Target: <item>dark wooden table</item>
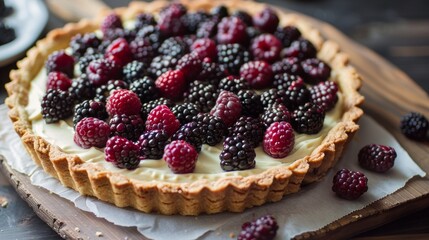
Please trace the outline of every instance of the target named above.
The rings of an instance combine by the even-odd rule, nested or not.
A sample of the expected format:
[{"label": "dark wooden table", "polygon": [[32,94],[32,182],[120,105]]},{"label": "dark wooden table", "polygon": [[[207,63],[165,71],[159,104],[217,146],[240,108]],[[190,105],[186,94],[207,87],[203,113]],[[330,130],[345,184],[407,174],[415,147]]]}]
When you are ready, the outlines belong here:
[{"label": "dark wooden table", "polygon": [[[381,0],[375,1],[371,0],[357,1],[331,0],[310,0],[292,1],[270,0],[264,2],[298,11],[331,24],[357,42],[373,50],[394,64],[412,78],[428,93],[429,87],[429,4],[426,0]],[[25,201],[21,200],[4,176],[0,175],[0,195],[7,198],[9,205],[5,208],[0,208],[0,239],[61,239],[51,228],[38,218]],[[394,239],[394,235],[398,235],[397,239],[412,238],[429,239],[429,208],[402,217],[381,227],[359,235],[355,239]],[[42,37],[51,29],[63,26],[65,22],[51,14],[50,18]],[[10,65],[0,68],[0,81],[2,86],[9,81],[8,72],[15,67],[15,62]],[[109,6],[115,7],[124,5],[129,1],[113,0],[106,1]],[[0,102],[4,101],[6,94],[5,89],[0,88]]]}]

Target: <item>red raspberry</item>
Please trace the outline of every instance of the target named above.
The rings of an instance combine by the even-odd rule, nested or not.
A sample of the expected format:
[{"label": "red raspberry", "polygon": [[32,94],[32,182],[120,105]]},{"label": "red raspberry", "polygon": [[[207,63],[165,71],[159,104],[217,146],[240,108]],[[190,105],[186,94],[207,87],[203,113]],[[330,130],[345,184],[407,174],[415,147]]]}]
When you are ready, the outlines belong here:
[{"label": "red raspberry", "polygon": [[272,33],[276,30],[279,23],[279,19],[275,11],[270,8],[265,8],[265,9],[253,17],[253,22],[254,26],[260,30],[262,32]]},{"label": "red raspberry", "polygon": [[191,173],[194,171],[196,163],[198,156],[197,152],[192,145],[182,140],[173,141],[165,147],[164,152],[163,158],[166,162],[168,166],[174,173],[178,174]]},{"label": "red raspberry", "polygon": [[119,38],[115,40],[107,47],[107,48],[105,52],[105,57],[110,59],[114,61],[121,67],[125,66],[125,65],[133,60],[131,51],[127,41],[123,38]]},{"label": "red raspberry", "polygon": [[74,67],[75,61],[73,57],[66,54],[63,50],[59,50],[59,51],[54,52],[50,55],[49,56],[45,64],[46,69],[48,73],[51,72],[56,71],[61,72],[65,74],[69,77],[73,77]]},{"label": "red raspberry", "polygon": [[263,148],[266,153],[271,156],[275,158],[282,158],[287,156],[293,149],[295,141],[295,137],[293,129],[290,123],[282,121],[284,122],[275,122],[270,125],[266,131],[264,136],[263,143]]},{"label": "red raspberry", "polygon": [[310,88],[310,98],[313,103],[320,106],[326,111],[328,111],[332,109],[335,105],[338,100],[337,91],[338,93],[338,86],[335,82],[331,81],[325,81],[311,87]]},{"label": "red raspberry", "polygon": [[342,169],[336,173],[333,179],[333,183],[332,190],[340,197],[349,200],[353,200],[358,198],[369,189],[367,185],[368,180],[366,176],[362,173],[357,171],[353,171],[346,169]]},{"label": "red raspberry", "polygon": [[220,44],[245,43],[247,39],[246,26],[245,24],[240,18],[236,17],[224,17],[218,25],[218,31],[216,37],[218,43]]},{"label": "red raspberry", "polygon": [[272,216],[271,215],[267,215],[262,217],[261,217],[251,222],[246,222],[242,225],[242,229],[239,235],[238,236],[237,240],[273,240],[277,234],[278,226],[276,219]]},{"label": "red raspberry", "polygon": [[88,78],[95,87],[97,87],[106,84],[109,80],[114,79],[120,79],[121,77],[121,69],[119,65],[114,61],[110,59],[104,58],[100,59],[98,59],[91,62],[89,64],[86,71]]},{"label": "red raspberry", "polygon": [[319,59],[315,58],[311,58],[305,60],[301,62],[302,70],[303,68],[303,77],[305,82],[311,84],[315,84],[326,81],[330,77],[331,71],[331,69],[329,65]]},{"label": "red raspberry", "polygon": [[253,56],[255,60],[261,60],[265,61],[269,63],[272,63],[279,59],[281,50],[282,48],[282,44],[274,35],[270,34],[262,34],[253,39],[251,45],[250,49]]},{"label": "red raspberry", "polygon": [[182,70],[170,70],[160,75],[155,82],[156,87],[158,88],[160,93],[162,97],[168,98],[173,100],[177,100],[181,98],[185,89],[186,84],[186,80]]},{"label": "red raspberry", "polygon": [[177,119],[172,111],[165,105],[159,105],[150,111],[145,124],[146,124],[146,131],[158,130],[162,130],[165,131],[168,136],[172,136],[179,128],[180,127],[180,123]]},{"label": "red raspberry", "polygon": [[79,146],[86,149],[92,147],[97,147],[101,148],[105,147],[107,141],[110,134],[110,130],[109,125],[105,122],[99,119],[92,117],[87,117],[80,120],[76,126],[76,130],[74,134],[74,142]]},{"label": "red raspberry", "polygon": [[385,172],[394,166],[394,162],[397,156],[395,149],[392,147],[383,145],[375,144],[370,144],[365,146],[359,151],[358,158],[359,164],[366,169],[368,169],[377,172],[381,172],[379,173]]},{"label": "red raspberry", "polygon": [[123,27],[121,19],[116,13],[111,13],[111,14],[105,17],[102,22],[100,27],[103,34],[106,34],[109,30],[113,30],[117,28],[118,28],[122,29]]},{"label": "red raspberry", "polygon": [[162,10],[160,14],[160,18],[158,24],[159,29],[163,36],[169,37],[172,36],[177,36],[184,35],[186,31],[186,28],[180,18],[185,14],[187,10],[186,9],[182,4],[178,3],[175,3],[171,4]]},{"label": "red raspberry", "polygon": [[72,83],[72,81],[68,76],[61,72],[54,71],[49,73],[47,79],[47,90],[52,89],[59,89],[65,91],[67,91],[70,87]]},{"label": "red raspberry", "polygon": [[215,105],[211,111],[210,114],[219,118],[228,126],[231,126],[237,121],[241,114],[242,107],[240,99],[233,93],[228,91],[222,91],[219,95]]},{"label": "red raspberry", "polygon": [[130,90],[124,89],[120,89],[118,90],[114,90],[108,98],[107,100],[106,109],[110,116],[119,114],[119,115],[123,114],[128,115],[139,115],[142,105],[140,100],[137,94],[136,94]]},{"label": "red raspberry", "polygon": [[187,80],[190,81],[194,80],[197,75],[202,71],[202,62],[199,55],[195,52],[190,52],[192,53],[186,54],[179,60],[177,65],[176,68],[182,71],[182,72]]},{"label": "red raspberry", "polygon": [[201,60],[202,60],[207,57],[213,60],[217,60],[217,51],[216,44],[212,39],[208,38],[200,38],[202,39],[198,39],[192,44],[191,48],[191,51],[193,51],[197,53]]},{"label": "red raspberry", "polygon": [[114,136],[108,140],[106,144],[106,148],[104,150],[106,158],[106,161],[111,162],[119,168],[125,168],[129,170],[133,170],[133,169],[137,168],[140,162],[139,150],[139,146],[135,143],[125,138],[118,136]]},{"label": "red raspberry", "polygon": [[249,82],[250,86],[256,89],[262,89],[267,87],[271,85],[273,78],[273,73],[270,65],[264,61],[250,61],[252,62],[245,63],[240,69],[240,76],[245,79]]}]

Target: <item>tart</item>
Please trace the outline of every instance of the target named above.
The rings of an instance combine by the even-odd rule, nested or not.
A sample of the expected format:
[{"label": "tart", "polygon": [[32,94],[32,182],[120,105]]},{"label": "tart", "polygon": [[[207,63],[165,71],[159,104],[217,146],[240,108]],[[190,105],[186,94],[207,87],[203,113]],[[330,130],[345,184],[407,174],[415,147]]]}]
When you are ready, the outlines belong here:
[{"label": "tart", "polygon": [[[198,215],[204,213],[241,212],[248,208],[281,200],[285,195],[298,192],[302,185],[320,180],[337,161],[358,127],[357,122],[363,112],[359,107],[364,98],[358,93],[361,83],[360,78],[337,43],[321,38],[320,33],[297,15],[285,13],[252,1],[184,1],[171,5],[163,0],[149,3],[133,2],[127,7],[104,13],[94,20],[83,20],[52,31],[31,49],[10,75],[12,81],[6,85],[9,96],[6,101],[16,131],[34,161],[63,184],[79,192],[122,207],[131,207],[144,212],[156,212],[164,214]],[[81,88],[96,92],[96,98],[83,103]],[[124,121],[130,124],[131,132],[113,134]],[[146,139],[155,139],[160,149],[144,148]],[[105,104],[107,111],[93,106],[94,102]],[[174,149],[189,150],[186,154],[176,154]],[[80,48],[84,38],[91,47]],[[107,76],[99,73],[99,68],[107,68]],[[248,126],[256,131],[243,132],[243,126]],[[117,145],[126,156],[117,156]],[[68,57],[72,56],[73,70],[68,65]],[[245,162],[237,154],[237,147],[245,157]],[[197,153],[197,158],[188,166],[187,158],[195,158]],[[96,128],[96,138],[88,132]],[[87,88],[82,87],[88,80],[92,84]],[[110,64],[116,64],[120,70],[116,71]],[[195,44],[200,39],[212,40]],[[288,140],[275,140],[280,135]],[[138,94],[143,85],[144,94]]]}]

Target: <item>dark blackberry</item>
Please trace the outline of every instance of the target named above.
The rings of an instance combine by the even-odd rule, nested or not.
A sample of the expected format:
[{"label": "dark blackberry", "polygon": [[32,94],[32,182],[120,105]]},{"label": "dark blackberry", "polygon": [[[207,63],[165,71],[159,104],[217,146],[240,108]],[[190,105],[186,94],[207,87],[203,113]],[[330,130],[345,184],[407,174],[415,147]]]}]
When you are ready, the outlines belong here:
[{"label": "dark blackberry", "polygon": [[284,99],[284,103],[288,109],[293,110],[297,108],[299,106],[301,106],[310,101],[310,92],[304,84],[303,81],[293,81],[290,87],[284,91],[285,96]]},{"label": "dark blackberry", "polygon": [[366,169],[373,171],[382,173],[387,171],[394,166],[394,162],[397,156],[397,154],[394,148],[389,146],[377,144],[369,144],[360,149],[358,156],[359,165]]},{"label": "dark blackberry", "polygon": [[258,117],[263,111],[263,106],[262,104],[260,95],[251,90],[240,90],[237,94],[237,95],[241,102],[242,106],[242,115],[247,116],[254,117]]},{"label": "dark blackberry", "polygon": [[189,52],[189,48],[186,42],[180,37],[170,37],[163,42],[158,49],[159,54],[164,55],[173,56],[171,57],[179,58]]},{"label": "dark blackberry", "polygon": [[106,146],[104,150],[105,154],[105,158],[107,162],[110,162],[119,168],[125,168],[129,170],[132,170],[137,168],[139,164],[141,159],[139,155],[139,149],[138,145],[131,141],[125,138],[117,136],[113,136],[107,141]]},{"label": "dark blackberry", "polygon": [[200,111],[204,112],[208,112],[215,106],[218,95],[218,91],[217,90],[213,85],[196,80],[196,81],[192,82],[189,87],[189,91],[185,94],[185,102],[188,102],[193,103],[198,107]]},{"label": "dark blackberry", "polygon": [[78,66],[81,73],[86,73],[86,70],[88,66],[92,61],[103,58],[103,55],[99,53],[94,53],[96,54],[91,54],[85,55],[79,58],[78,62]]},{"label": "dark blackberry", "polygon": [[157,50],[163,41],[164,39],[157,26],[147,25],[149,26],[145,26],[138,30],[136,34],[136,39],[137,37],[149,39],[150,42],[153,48]]},{"label": "dark blackberry", "polygon": [[135,142],[144,131],[145,129],[145,124],[140,115],[130,115],[122,114],[120,115],[114,115],[110,118],[109,122],[110,130],[110,136],[120,136],[128,139]]},{"label": "dark blackberry", "polygon": [[206,21],[201,23],[198,28],[196,32],[197,39],[198,38],[213,38],[217,33],[217,23],[219,23],[215,20],[208,20]]},{"label": "dark blackberry", "polygon": [[105,49],[106,46],[105,45],[109,43],[107,42],[111,42],[119,38],[123,38],[127,40],[127,42],[129,42],[133,41],[136,36],[137,33],[136,30],[132,29],[123,29],[118,28],[114,29],[109,29],[103,36],[103,42],[100,44],[98,49],[100,50]]},{"label": "dark blackberry", "polygon": [[[72,55],[79,58],[80,57],[85,55],[87,51],[93,51],[98,48],[101,42],[101,40],[97,37],[95,33],[87,33],[85,34],[78,34],[73,37],[70,42],[70,46],[72,53]],[[94,50],[89,50],[89,49],[93,49]]]},{"label": "dark blackberry", "polygon": [[249,84],[244,78],[238,77],[229,76],[224,78],[219,82],[218,89],[220,91],[225,90],[236,94],[241,90],[246,90],[250,89],[250,85]]},{"label": "dark blackberry", "polygon": [[288,73],[280,73],[282,74],[277,74],[274,76],[273,85],[275,87],[280,90],[287,90],[295,81],[299,81],[303,82],[302,78],[301,77],[296,75],[292,75]]},{"label": "dark blackberry", "polygon": [[301,62],[302,70],[303,68],[302,76],[305,82],[309,84],[318,84],[318,83],[326,81],[330,77],[331,73],[331,69],[329,65],[321,60],[317,58],[311,58],[305,60]]},{"label": "dark blackberry", "polygon": [[323,124],[325,116],[325,113],[321,107],[317,105],[311,103],[307,103],[304,105],[302,105],[292,112],[291,118],[291,122],[294,129],[296,131],[299,133],[310,134],[315,134],[319,132],[323,128]]},{"label": "dark blackberry", "polygon": [[183,125],[175,132],[171,138],[172,141],[177,140],[183,140],[187,142],[193,146],[197,152],[201,152],[201,147],[203,143],[203,132],[201,128],[198,124],[197,122],[190,122]]},{"label": "dark blackberry", "polygon": [[342,169],[336,173],[333,179],[333,183],[332,190],[340,197],[349,200],[353,200],[358,198],[368,190],[368,184],[367,186],[368,181],[367,177],[362,172],[354,171],[346,169]]},{"label": "dark blackberry", "polygon": [[264,131],[265,127],[264,126],[258,118],[249,117],[245,116],[241,116],[234,124],[233,126],[229,128],[229,132],[228,136],[242,136],[247,139],[252,146],[252,147],[256,148],[262,140],[264,135]]},{"label": "dark blackberry", "polygon": [[136,16],[135,28],[138,29],[140,29],[146,26],[152,25],[156,25],[157,24],[155,19],[153,15],[149,13],[141,13]]},{"label": "dark blackberry", "polygon": [[292,42],[300,38],[301,37],[301,33],[298,28],[297,28],[293,26],[285,26],[281,28],[277,28],[277,29],[274,34],[282,43],[283,45],[283,47],[289,47]]},{"label": "dark blackberry", "polygon": [[161,97],[159,98],[158,98],[142,104],[142,108],[141,113],[144,118],[149,114],[151,110],[160,105],[165,105],[170,108],[172,108],[175,104],[171,100],[166,98]]},{"label": "dark blackberry", "polygon": [[222,141],[224,136],[227,134],[227,127],[223,122],[222,120],[217,117],[211,115],[206,113],[202,113],[204,114],[199,114],[194,118],[195,120],[199,125],[200,126],[203,133],[203,143],[207,144],[211,146],[214,146]]},{"label": "dark blackberry", "polygon": [[74,109],[73,124],[75,128],[77,124],[80,120],[81,120],[86,117],[93,117],[101,120],[105,120],[109,117],[108,116],[104,103],[92,100],[84,100],[84,101],[76,105]]},{"label": "dark blackberry", "polygon": [[152,61],[148,70],[148,73],[155,79],[157,78],[167,71],[175,69],[176,65],[177,65],[178,59],[172,56],[166,55],[162,55],[155,57]]},{"label": "dark blackberry", "polygon": [[167,144],[169,141],[169,137],[166,133],[165,131],[159,130],[152,130],[154,131],[149,131],[144,133],[140,136],[138,141],[137,144],[139,145],[140,149],[140,155],[145,159],[161,159],[164,153],[164,149]]},{"label": "dark blackberry", "polygon": [[179,104],[171,108],[171,110],[182,125],[193,121],[194,117],[198,115],[198,114],[199,113],[198,106],[193,103],[189,102],[184,102],[186,103]]},{"label": "dark blackberry", "polygon": [[96,93],[95,89],[96,89],[90,81],[83,75],[82,74],[79,78],[75,79],[72,80],[72,84],[69,90],[70,95],[72,95],[74,99],[80,101],[94,98]]},{"label": "dark blackberry", "polygon": [[261,121],[264,125],[267,129],[272,123],[277,122],[290,122],[291,118],[289,110],[287,109],[285,105],[281,104],[273,104],[275,105],[271,105],[271,107],[267,108],[261,116]]},{"label": "dark blackberry", "polygon": [[254,149],[251,143],[247,139],[242,136],[231,136],[226,138],[223,144],[223,149],[220,155],[220,164],[221,168],[225,171],[232,171],[245,170],[254,168],[256,163],[255,160],[256,154]]},{"label": "dark blackberry", "polygon": [[122,71],[123,73],[123,80],[129,84],[130,84],[138,79],[140,79],[144,77],[147,73],[147,66],[145,63],[138,61],[134,60],[123,67]]},{"label": "dark blackberry", "polygon": [[139,79],[138,79],[131,83],[129,89],[138,95],[142,103],[145,103],[155,99],[159,97],[159,92],[155,85],[155,81],[154,81],[150,78],[146,76],[144,76]]},{"label": "dark blackberry", "polygon": [[205,58],[202,63],[202,70],[196,78],[196,80],[207,82],[217,87],[221,79],[225,78],[227,76],[227,72],[220,67],[217,63],[208,58]]},{"label": "dark blackberry", "polygon": [[157,49],[153,47],[152,43],[149,38],[137,37],[132,41],[130,42],[129,47],[132,53],[133,59],[137,60],[146,64],[149,64],[156,55]]},{"label": "dark blackberry", "polygon": [[262,93],[260,99],[261,97],[261,101],[264,108],[268,108],[272,105],[278,103],[283,104],[286,96],[285,95],[285,91],[272,88]]},{"label": "dark blackberry", "polygon": [[312,58],[316,57],[317,51],[317,50],[313,44],[309,41],[305,39],[299,39],[297,40],[292,42],[290,46],[282,50],[281,55],[282,58],[295,57],[301,60]]},{"label": "dark blackberry", "polygon": [[196,33],[196,32],[198,28],[199,24],[205,21],[209,18],[208,14],[202,11],[198,11],[196,12],[184,14],[180,19],[185,27],[187,31],[187,33]]},{"label": "dark blackberry", "polygon": [[110,94],[113,90],[122,89],[128,89],[128,84],[125,82],[121,80],[109,80],[106,85],[102,85],[96,89],[95,101],[96,100],[105,103]]},{"label": "dark blackberry", "polygon": [[74,101],[73,97],[68,92],[60,90],[54,89],[49,89],[43,97],[41,102],[42,114],[43,118],[47,124],[54,123],[67,118],[73,115],[73,111]]},{"label": "dark blackberry", "polygon": [[221,44],[217,46],[218,59],[218,63],[230,73],[238,76],[241,65],[242,65],[247,62],[250,61],[250,55],[248,51],[242,46],[239,44],[236,43],[232,44]]},{"label": "dark blackberry", "polygon": [[301,75],[302,73],[302,69],[299,58],[294,57],[290,57],[288,58],[284,58],[281,60],[272,64],[272,68],[274,75],[286,73],[294,75]]},{"label": "dark blackberry", "polygon": [[338,90],[338,86],[335,82],[331,81],[325,81],[313,86],[309,88],[310,94],[310,101],[317,105],[322,106],[326,112],[330,110],[334,107],[338,100],[338,96],[337,94]]},{"label": "dark blackberry", "polygon": [[253,24],[252,16],[248,13],[244,11],[241,10],[237,10],[233,12],[231,16],[234,16],[239,18],[248,26],[252,26]]},{"label": "dark blackberry", "polygon": [[429,127],[429,123],[427,119],[423,114],[415,112],[411,112],[401,117],[400,126],[401,132],[406,136],[409,138],[417,140],[422,140],[426,138]]},{"label": "dark blackberry", "polygon": [[273,216],[269,215],[268,215],[261,217],[251,222],[246,222],[242,225],[242,229],[238,236],[237,240],[271,240],[275,239],[277,232],[277,231],[279,227],[276,220]]}]

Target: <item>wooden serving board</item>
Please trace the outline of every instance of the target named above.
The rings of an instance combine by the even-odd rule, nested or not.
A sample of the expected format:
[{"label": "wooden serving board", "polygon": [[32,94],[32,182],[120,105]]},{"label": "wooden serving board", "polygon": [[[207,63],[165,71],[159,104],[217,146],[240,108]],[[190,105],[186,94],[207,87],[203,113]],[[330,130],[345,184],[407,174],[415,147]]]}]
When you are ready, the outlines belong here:
[{"label": "wooden serving board", "polygon": [[[429,172],[429,142],[415,142],[404,137],[399,130],[399,122],[402,115],[411,111],[418,111],[429,117],[429,96],[421,89],[404,73],[370,50],[352,41],[330,25],[303,15],[327,38],[337,42],[350,57],[350,61],[357,69],[363,79],[363,86],[361,90],[366,99],[363,105],[364,111],[387,129],[401,144],[415,161],[425,172]],[[11,169],[4,160],[0,160],[1,170],[9,179],[21,197],[30,204],[39,217],[43,220],[63,237],[69,239],[97,239],[97,231],[109,239],[143,239],[135,228],[120,227],[74,207],[72,203],[45,190],[31,185],[29,178]],[[362,209],[342,218],[315,232],[308,232],[295,237],[297,239],[334,239],[349,238],[357,234],[377,227],[414,211],[429,207],[429,178],[419,178],[412,180],[402,189]]]}]

